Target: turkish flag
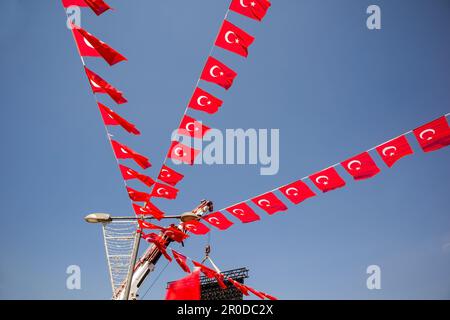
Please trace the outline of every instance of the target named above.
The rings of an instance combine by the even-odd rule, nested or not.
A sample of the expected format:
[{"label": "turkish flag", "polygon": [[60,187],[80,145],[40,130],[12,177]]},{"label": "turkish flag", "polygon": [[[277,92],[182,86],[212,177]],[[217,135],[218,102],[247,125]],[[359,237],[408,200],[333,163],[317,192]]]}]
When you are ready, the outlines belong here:
[{"label": "turkish flag", "polygon": [[234,224],[229,220],[220,212],[215,212],[202,217],[202,218],[215,227],[221,230],[225,230],[232,226]]},{"label": "turkish flag", "polygon": [[172,225],[165,229],[164,235],[168,237],[172,240],[180,243],[185,240],[188,236],[187,234],[179,229],[173,225]]},{"label": "turkish flag", "polygon": [[146,234],[145,234],[141,231],[142,236],[146,241],[154,244],[157,248],[170,263],[172,261],[172,257],[167,253],[166,248],[166,241],[160,236],[154,233]]},{"label": "turkish flag", "polygon": [[201,270],[204,275],[209,278],[215,278],[222,289],[226,289],[227,287],[223,281],[224,277],[223,275],[219,273],[214,270],[209,268],[202,264],[192,260],[192,263]]},{"label": "turkish flag", "polygon": [[202,235],[207,234],[210,230],[207,226],[198,221],[192,220],[194,221],[184,222],[183,223],[183,227],[188,231],[196,235]]},{"label": "turkish flag", "polygon": [[156,182],[152,190],[151,196],[153,197],[171,199],[175,199],[177,196],[179,190],[171,186]]},{"label": "turkish flag", "polygon": [[142,229],[147,229],[160,230],[164,230],[164,228],[151,223],[140,219],[138,219],[139,228]]},{"label": "turkish flag", "polygon": [[408,155],[413,154],[413,151],[408,141],[404,135],[384,143],[376,148],[376,150],[382,159],[388,167],[392,167],[398,160]]},{"label": "turkish flag", "polygon": [[71,6],[88,7],[88,6],[84,0],[62,0],[62,4],[64,8],[66,8]]},{"label": "turkish flag", "polygon": [[119,125],[125,129],[126,131],[135,135],[140,135],[140,131],[135,127],[135,125],[129,122],[120,116],[112,110],[104,105],[98,101],[98,105],[105,125]]},{"label": "turkish flag", "polygon": [[308,198],[316,196],[316,195],[303,181],[299,180],[297,181],[279,188],[278,190],[283,193],[283,195],[287,197],[292,203],[297,204],[298,204],[302,202]]},{"label": "turkish flag", "polygon": [[216,59],[210,56],[207,61],[203,71],[200,78],[203,80],[214,83],[222,87],[227,90],[232,86],[234,79],[237,75],[237,73]]},{"label": "turkish flag", "polygon": [[170,185],[174,186],[184,178],[184,175],[183,175],[172,169],[166,165],[163,165],[160,172],[158,176],[158,179]]},{"label": "turkish flag", "polygon": [[335,169],[336,168],[332,167],[317,173],[310,176],[309,177],[314,184],[323,192],[327,192],[345,186],[345,182],[339,175]]},{"label": "turkish flag", "polygon": [[110,9],[112,8],[104,1],[102,0],[84,0],[86,3],[96,14],[98,16]]},{"label": "turkish flag", "polygon": [[354,180],[360,180],[370,178],[374,176],[380,172],[380,170],[368,152],[364,152],[345,161],[341,162],[341,164],[348,173],[353,176]]},{"label": "turkish flag", "polygon": [[235,280],[229,277],[226,279],[232,284],[239,290],[241,291],[243,295],[248,296],[249,296],[248,290],[246,286]]},{"label": "turkish flag", "polygon": [[435,151],[444,147],[450,144],[450,128],[447,121],[446,117],[443,116],[439,118],[432,121],[413,130],[413,132],[417,140],[424,152],[428,152]]},{"label": "turkish flag", "polygon": [[268,0],[233,0],[230,6],[230,10],[246,16],[256,20],[261,21],[264,17],[271,4]]},{"label": "turkish flag", "polygon": [[169,283],[167,291],[165,300],[200,300],[201,295],[200,282],[200,271],[195,271],[187,276],[179,280]]},{"label": "turkish flag", "polygon": [[103,93],[107,94],[118,104],[122,104],[127,102],[127,100],[123,97],[123,93],[111,85],[98,75],[86,67],[85,66],[85,71],[89,80],[92,89],[94,93]]},{"label": "turkish flag", "polygon": [[194,162],[196,157],[200,152],[199,150],[189,147],[183,144],[176,141],[172,141],[172,143],[168,153],[167,157],[172,159],[177,160],[190,165],[193,165]]},{"label": "turkish flag", "polygon": [[151,167],[151,165],[148,159],[142,155],[136,152],[130,148],[114,140],[110,140],[115,154],[118,159],[133,159],[141,168],[146,169],[150,167]]},{"label": "turkish flag", "polygon": [[172,253],[173,256],[175,260],[182,269],[184,271],[188,273],[192,272],[191,271],[189,267],[186,262],[187,262],[187,257],[179,253],[173,249],[171,249]]},{"label": "turkish flag", "polygon": [[155,219],[160,220],[163,216],[164,218],[164,213],[150,202],[147,202],[145,206],[143,207],[140,206],[134,203],[133,204],[133,208],[137,216],[146,215],[150,215],[154,217]]},{"label": "turkish flag", "polygon": [[185,115],[182,120],[178,129],[178,134],[183,135],[190,136],[196,138],[203,138],[203,137],[210,128],[193,118],[187,115]]},{"label": "turkish flag", "polygon": [[230,207],[225,210],[227,211],[240,220],[244,223],[254,222],[255,221],[260,220],[260,217],[254,212],[252,208],[245,203],[241,203]]},{"label": "turkish flag", "polygon": [[144,202],[149,201],[149,199],[150,195],[147,193],[138,191],[132,188],[127,186],[126,188],[130,198],[133,201],[140,202]]},{"label": "turkish flag", "polygon": [[190,108],[212,114],[216,113],[222,105],[223,101],[210,94],[202,89],[197,87],[194,92],[192,97],[188,105]]},{"label": "turkish flag", "polygon": [[[106,62],[111,66],[116,64],[122,61],[128,60],[122,55],[114,49],[91,34],[82,28],[77,26],[72,23],[72,31],[76,34],[75,39],[80,52],[80,56],[99,56],[103,57]],[[93,55],[92,49],[98,53],[97,55]]]},{"label": "turkish flag", "polygon": [[215,43],[215,45],[224,49],[235,53],[242,56],[247,57],[248,55],[248,47],[254,42],[254,37],[253,37],[244,31],[228,21],[224,20]]},{"label": "turkish flag", "polygon": [[281,211],[285,211],[288,209],[284,203],[273,193],[271,192],[266,193],[266,194],[253,198],[252,201],[254,203],[263,210],[267,212],[267,213],[271,215],[277,212]]},{"label": "turkish flag", "polygon": [[142,174],[130,168],[123,165],[119,164],[119,167],[122,175],[125,181],[126,180],[137,179],[142,182],[149,187],[150,187],[156,182],[150,177]]}]

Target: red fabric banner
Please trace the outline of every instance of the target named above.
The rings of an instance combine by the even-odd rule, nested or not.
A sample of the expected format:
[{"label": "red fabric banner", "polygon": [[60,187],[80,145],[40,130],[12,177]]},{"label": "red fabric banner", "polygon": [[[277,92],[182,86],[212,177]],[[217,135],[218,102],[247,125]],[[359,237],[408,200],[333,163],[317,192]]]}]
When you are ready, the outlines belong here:
[{"label": "red fabric banner", "polygon": [[443,116],[439,118],[432,121],[413,130],[413,132],[419,144],[424,152],[428,152],[435,151],[444,147],[450,144],[450,128],[447,121],[446,117]]},{"label": "red fabric banner", "polygon": [[189,147],[183,144],[176,141],[172,141],[172,143],[168,153],[167,157],[174,160],[177,160],[190,165],[193,165],[194,162],[196,157],[200,152],[199,150]]},{"label": "red fabric banner", "polygon": [[331,167],[331,168],[326,169],[310,176],[311,181],[323,192],[328,192],[342,187],[346,184],[344,180],[340,177],[335,168]]},{"label": "red fabric banner", "polygon": [[370,178],[374,176],[380,172],[380,170],[368,152],[364,152],[345,161],[341,162],[341,164],[348,173],[353,176],[354,180],[360,180]]},{"label": "red fabric banner", "polygon": [[160,226],[156,225],[146,221],[140,219],[138,220],[139,228],[141,229],[145,229],[160,230],[164,230],[164,228]]},{"label": "red fabric banner", "polygon": [[159,180],[164,182],[170,185],[174,186],[184,178],[184,175],[183,175],[172,169],[166,165],[163,165],[158,177]]},{"label": "red fabric banner", "polygon": [[397,161],[404,157],[408,155],[413,154],[413,151],[408,141],[404,135],[391,140],[377,147],[376,146],[376,150],[382,159],[388,167],[392,167]]},{"label": "red fabric banner", "polygon": [[172,225],[165,229],[164,235],[168,237],[172,240],[180,243],[190,236],[188,236],[188,235],[173,225]]},{"label": "red fabric banner", "polygon": [[175,199],[177,196],[179,190],[171,186],[156,182],[152,190],[151,195],[153,197],[171,199]]},{"label": "red fabric banner", "polygon": [[219,212],[215,212],[202,217],[202,218],[213,226],[221,230],[225,230],[232,226],[233,224],[232,222],[225,217],[226,216]]},{"label": "red fabric banner", "polygon": [[203,137],[210,129],[208,126],[204,125],[200,122],[193,118],[187,115],[185,115],[182,120],[179,128],[178,129],[178,134],[183,135],[190,136],[196,138],[203,138]]},{"label": "red fabric banner", "polygon": [[94,93],[103,93],[107,94],[118,104],[122,104],[128,101],[123,97],[123,93],[111,85],[98,75],[86,67],[84,67],[92,89]]},{"label": "red fabric banner", "polygon": [[101,0],[84,0],[89,7],[94,11],[97,16],[98,16],[110,9],[112,9],[105,1]]},{"label": "red fabric banner", "polygon": [[119,125],[126,130],[126,131],[135,135],[140,135],[140,131],[135,127],[135,125],[129,122],[116,113],[111,109],[102,104],[103,103],[98,102],[98,105],[105,125]]},{"label": "red fabric banner", "polygon": [[225,210],[227,211],[244,223],[254,222],[255,221],[260,220],[260,217],[254,212],[252,208],[245,203],[241,203],[230,207]]},{"label": "red fabric banner", "polygon": [[201,295],[200,280],[200,271],[194,271],[193,273],[179,280],[173,282],[169,284],[166,295],[166,300],[200,300]]},{"label": "red fabric banner", "polygon": [[192,220],[194,221],[184,222],[182,224],[185,229],[190,232],[196,235],[203,235],[207,234],[210,230],[207,226],[198,221]]},{"label": "red fabric banner", "polygon": [[126,180],[136,179],[140,181],[149,187],[151,187],[155,182],[151,177],[141,174],[138,172],[134,170],[123,165],[119,164],[119,167],[123,178]]},{"label": "red fabric banner", "polygon": [[151,202],[147,201],[147,203],[142,207],[138,205],[133,203],[133,208],[137,216],[146,215],[150,215],[154,217],[155,219],[160,220],[163,216],[164,218],[164,212],[163,212],[153,204]]},{"label": "red fabric banner", "polygon": [[281,211],[285,211],[288,209],[284,204],[279,198],[277,198],[275,194],[271,192],[269,192],[265,194],[251,199],[253,203],[254,203],[263,210],[267,212],[267,213],[271,215],[277,212]]},{"label": "red fabric banner", "polygon": [[167,253],[166,246],[166,241],[160,236],[154,233],[146,234],[142,232],[141,232],[143,240],[144,238],[148,243],[153,243],[166,259],[171,262],[172,261],[172,257]]},{"label": "red fabric banner", "polygon": [[182,269],[184,271],[188,273],[192,272],[187,264],[187,257],[179,253],[173,249],[171,249],[172,253],[173,256],[175,260]]},{"label": "red fabric banner", "polygon": [[192,97],[188,105],[190,108],[212,114],[216,113],[221,106],[223,102],[219,99],[198,87],[197,87],[194,92]]},{"label": "red fabric banner", "polygon": [[66,8],[71,6],[88,7],[88,6],[84,0],[62,0],[62,4],[64,8]]},{"label": "red fabric banner", "polygon": [[226,289],[227,287],[223,281],[224,277],[223,275],[219,273],[214,270],[209,268],[204,265],[193,260],[192,259],[192,263],[197,267],[201,269],[199,270],[207,277],[213,279],[211,278],[215,278],[222,289]]},{"label": "red fabric banner", "polygon": [[215,45],[224,49],[235,53],[242,56],[247,57],[248,55],[248,47],[254,42],[254,37],[253,37],[244,31],[228,21],[224,20],[215,43]]},{"label": "red fabric banner", "polygon": [[133,159],[141,168],[146,169],[150,167],[151,167],[151,165],[148,159],[144,156],[136,152],[130,148],[114,140],[110,140],[115,154],[118,159]]},{"label": "red fabric banner", "polygon": [[205,81],[211,82],[216,84],[222,87],[227,90],[232,86],[234,80],[237,75],[237,73],[218,60],[210,56],[207,61],[203,71],[200,78]]},{"label": "red fabric banner", "polygon": [[267,12],[267,11],[271,5],[270,1],[266,0],[233,0],[230,6],[230,10],[246,16],[253,19],[260,21],[263,19]]},{"label": "red fabric banner", "polygon": [[127,186],[126,188],[129,196],[132,201],[141,202],[145,202],[149,201],[149,197],[151,196],[147,193],[138,191],[132,188]]},{"label": "red fabric banner", "polygon": [[298,204],[311,197],[317,196],[316,195],[303,181],[299,180],[297,181],[292,183],[285,186],[279,188],[278,190],[283,193],[284,197],[285,195],[292,203],[297,204]]}]

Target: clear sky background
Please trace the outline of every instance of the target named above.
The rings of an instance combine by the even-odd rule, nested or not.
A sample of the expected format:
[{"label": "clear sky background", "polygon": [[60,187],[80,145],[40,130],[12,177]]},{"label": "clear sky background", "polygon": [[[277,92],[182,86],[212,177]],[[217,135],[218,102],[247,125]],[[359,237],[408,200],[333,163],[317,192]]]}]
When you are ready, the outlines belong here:
[{"label": "clear sky background", "polygon": [[[450,18],[449,0],[372,0],[276,0],[262,24],[232,13],[228,19],[256,37],[247,60],[217,48],[215,55],[239,73],[233,87],[227,92],[211,85],[202,86],[225,101],[218,114],[191,113],[214,128],[280,128],[280,172],[274,176],[261,176],[257,165],[178,166],[185,175],[178,200],[157,202],[168,214],[191,210],[203,197],[214,201],[216,208],[225,207],[322,169],[416,127],[450,111]],[[0,2],[1,120],[2,171],[0,253],[0,299],[110,299],[111,292],[100,226],[86,224],[82,219],[89,212],[109,212],[115,215],[132,215],[131,207],[72,38],[65,25],[65,14],[59,0],[4,0]],[[343,172],[347,187],[316,197],[271,217],[260,211],[261,221],[245,225],[231,217],[235,225],[225,232],[213,230],[211,237],[213,259],[222,270],[245,266],[251,270],[247,284],[283,299],[339,299],[450,298],[450,271],[449,148],[424,155],[410,135],[415,154],[400,161],[390,170],[374,156],[383,172],[369,181],[355,182]],[[88,59],[86,64],[124,92],[130,103],[118,107],[105,97],[100,99],[138,126],[143,135],[134,138],[118,128],[112,130],[117,139],[149,156],[154,166],[147,172],[155,177],[169,145],[170,134],[179,121],[230,1],[226,0],[158,1],[136,0],[108,0],[116,10],[98,17],[84,8],[81,25],[124,54],[130,61],[110,68],[101,59]],[[180,268],[172,262],[144,299],[164,299],[166,282],[184,276]],[[366,7],[377,3],[382,9],[382,31],[369,31],[366,27]],[[174,246],[194,259],[201,259],[207,237],[190,236],[185,248]],[[366,266],[378,264],[382,271],[382,290],[366,289]],[[82,290],[66,290],[67,265],[80,265],[82,273]],[[166,262],[162,259],[154,273],[142,287],[142,295]]]}]

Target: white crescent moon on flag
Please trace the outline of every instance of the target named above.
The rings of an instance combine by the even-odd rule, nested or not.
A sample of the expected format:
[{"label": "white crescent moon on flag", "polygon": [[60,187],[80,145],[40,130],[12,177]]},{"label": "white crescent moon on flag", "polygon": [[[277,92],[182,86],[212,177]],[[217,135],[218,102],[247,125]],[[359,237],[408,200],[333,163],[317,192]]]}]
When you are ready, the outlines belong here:
[{"label": "white crescent moon on flag", "polygon": [[122,153],[127,154],[128,154],[128,150],[127,152],[122,146],[120,149]]},{"label": "white crescent moon on flag", "polygon": [[169,173],[165,175],[162,173],[167,172],[169,171],[166,169],[162,169],[161,172],[161,176],[164,177],[170,177],[171,175]]},{"label": "white crescent moon on flag", "polygon": [[215,69],[220,69],[219,66],[215,65],[216,66],[211,67],[209,74],[210,72],[210,74],[213,78],[217,78],[218,76],[219,75],[215,75],[214,72]]},{"label": "white crescent moon on flag", "polygon": [[244,0],[240,0],[240,5],[245,8],[249,7],[247,6],[249,5],[245,5]]},{"label": "white crescent moon on flag", "polygon": [[134,175],[133,174],[129,169],[125,172],[130,176]]},{"label": "white crescent moon on flag", "polygon": [[147,212],[144,208],[140,207],[139,210],[142,212],[146,213]]},{"label": "white crescent moon on flag", "polygon": [[97,88],[101,88],[96,82],[91,79],[90,80],[91,84],[95,87]]},{"label": "white crescent moon on flag", "polygon": [[270,201],[269,201],[266,199],[260,199],[257,203],[259,204],[257,205],[268,207],[270,207]]},{"label": "white crescent moon on flag", "polygon": [[388,154],[390,155],[388,156],[393,156],[397,150],[398,149],[394,146],[387,146],[389,147],[385,147],[382,151],[382,154],[385,156],[387,156],[387,152],[390,150],[394,150]]},{"label": "white crescent moon on flag", "polygon": [[85,44],[89,47],[93,49],[95,49],[91,43],[84,37],[83,37]]},{"label": "white crescent moon on flag", "polygon": [[227,32],[226,32],[224,37],[226,42],[230,44],[233,44],[234,42],[235,41],[230,41],[228,37],[229,37],[230,34],[236,35],[235,34],[233,31],[229,31]]},{"label": "white crescent moon on flag", "polygon": [[233,211],[233,213],[243,216],[245,214],[244,210],[238,208],[236,209],[231,210]]},{"label": "white crescent moon on flag", "polygon": [[[285,193],[290,196],[291,195],[297,196],[298,194],[298,189],[294,187],[289,187],[291,188],[286,189]],[[294,191],[295,192],[291,194],[290,191]]]},{"label": "white crescent moon on flag", "polygon": [[[327,176],[323,175],[321,176],[320,176],[315,179],[316,183],[320,184],[324,184],[324,185],[328,184],[329,178]],[[321,180],[326,180],[323,182],[321,182]]]},{"label": "white crescent moon on flag", "polygon": [[196,128],[194,122],[191,122],[187,123],[185,127],[187,131],[191,132],[196,131],[198,131],[198,128]]},{"label": "white crescent moon on flag", "polygon": [[[427,141],[431,140],[434,135],[435,135],[436,131],[433,129],[425,129],[427,130],[423,130],[419,135],[419,137],[423,140],[427,140]],[[432,135],[427,138],[425,138],[424,135],[426,133],[430,132],[431,134]]]},{"label": "white crescent moon on flag", "polygon": [[183,156],[183,149],[180,147],[178,147],[174,149],[174,153],[175,155],[180,157]]},{"label": "white crescent moon on flag", "polygon": [[[163,191],[166,189],[162,188],[158,188],[157,190],[157,194],[159,195],[163,195],[168,193]],[[163,193],[160,192],[162,189]]]},{"label": "white crescent moon on flag", "polygon": [[[358,160],[354,160],[350,161],[347,165],[347,168],[350,170],[360,170],[361,168],[362,163]],[[353,163],[354,164],[358,164],[358,166],[354,168],[352,168]]]},{"label": "white crescent moon on flag", "polygon": [[199,96],[197,100],[197,104],[200,106],[204,107],[205,105],[204,103],[203,105],[201,101],[204,99],[208,100],[208,98],[206,96],[202,95],[203,96]]},{"label": "white crescent moon on flag", "polygon": [[208,218],[208,220],[211,224],[212,223],[216,225],[219,225],[220,223],[219,219],[215,217],[212,217]]}]

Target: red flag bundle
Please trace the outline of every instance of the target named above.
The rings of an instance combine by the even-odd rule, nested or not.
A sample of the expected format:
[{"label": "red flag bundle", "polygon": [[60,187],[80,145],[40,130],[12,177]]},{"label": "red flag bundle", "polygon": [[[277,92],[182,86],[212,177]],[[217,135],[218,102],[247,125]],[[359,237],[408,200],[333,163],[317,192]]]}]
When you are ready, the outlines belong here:
[{"label": "red flag bundle", "polygon": [[133,208],[137,216],[146,215],[150,215],[154,217],[155,219],[160,220],[163,216],[164,218],[164,212],[163,212],[149,201],[147,201],[146,205],[143,207],[133,203]]},{"label": "red flag bundle", "polygon": [[170,185],[174,186],[183,179],[184,175],[181,174],[172,169],[166,165],[163,165],[163,166],[158,176],[158,179]]},{"label": "red flag bundle", "polygon": [[248,47],[254,42],[254,37],[253,37],[244,31],[228,21],[224,20],[215,43],[215,45],[224,49],[235,53],[242,56],[247,57],[248,55]]},{"label": "red flag bundle", "polygon": [[246,16],[256,20],[261,21],[264,17],[271,4],[268,0],[233,0],[230,6],[230,10]]},{"label": "red flag bundle", "polygon": [[198,221],[192,220],[194,221],[184,222],[183,223],[183,227],[188,231],[196,235],[202,235],[207,234],[210,230],[207,226]]},{"label": "red flag bundle", "polygon": [[72,30],[75,36],[75,39],[81,56],[92,56],[96,57],[100,56],[111,66],[116,64],[122,61],[128,60],[122,55],[114,49],[91,34],[82,28],[73,24],[72,25]]},{"label": "red flag bundle", "polygon": [[177,196],[179,190],[171,186],[156,182],[153,188],[151,195],[153,197],[163,198],[170,199],[175,199]]},{"label": "red flag bundle", "polygon": [[222,213],[218,212],[215,212],[207,215],[203,217],[203,219],[215,227],[221,230],[225,230],[229,228],[233,223],[225,217]]},{"label": "red flag bundle", "polygon": [[141,168],[146,169],[150,167],[151,165],[148,159],[144,156],[136,152],[130,148],[114,140],[111,140],[112,146],[115,154],[118,159],[133,159]]},{"label": "red flag bundle", "polygon": [[200,152],[199,150],[189,147],[183,144],[176,141],[173,141],[169,150],[167,157],[174,160],[180,161],[187,164],[192,165],[193,165],[194,162],[196,157]]},{"label": "red flag bundle", "polygon": [[450,144],[450,128],[447,121],[446,117],[443,116],[417,128],[413,130],[413,132],[417,140],[424,152],[428,152],[435,151],[444,147]]},{"label": "red flag bundle", "polygon": [[123,97],[123,93],[111,85],[98,75],[86,67],[84,67],[92,89],[94,93],[103,93],[107,94],[118,104],[122,104],[128,101]]},{"label": "red flag bundle", "polygon": [[252,208],[245,203],[241,203],[230,207],[225,210],[227,211],[240,220],[244,223],[254,222],[255,221],[260,220],[260,217],[254,212]]},{"label": "red flag bundle", "polygon": [[164,235],[168,237],[172,240],[180,243],[189,237],[186,233],[182,231],[173,225],[172,225],[165,229]]},{"label": "red flag bundle", "polygon": [[105,12],[111,8],[105,1],[101,0],[62,0],[62,3],[65,8],[72,6],[86,7],[90,7],[96,14],[96,15],[100,15]]},{"label": "red flag bundle", "polygon": [[188,105],[190,108],[212,114],[216,113],[221,106],[223,102],[219,99],[198,87],[197,87],[194,92],[192,97]]},{"label": "red flag bundle", "polygon": [[186,262],[187,261],[187,257],[179,253],[173,249],[171,249],[173,256],[175,260],[182,269],[184,271],[188,273],[192,272]]},{"label": "red flag bundle", "polygon": [[214,83],[222,87],[227,90],[232,86],[234,80],[237,75],[237,73],[218,60],[210,56],[207,61],[203,71],[200,78],[203,80]]},{"label": "red flag bundle", "polygon": [[224,277],[223,275],[219,273],[214,270],[209,268],[202,264],[195,261],[192,261],[192,262],[196,267],[200,268],[200,271],[207,277],[213,279],[211,278],[215,278],[222,289],[226,289],[227,287],[223,281]]},{"label": "red flag bundle", "polygon": [[164,230],[164,228],[151,223],[140,219],[138,220],[139,228],[141,229],[145,229],[160,230]]},{"label": "red flag bundle", "polygon": [[253,198],[252,201],[254,203],[259,207],[271,215],[277,212],[287,210],[287,208],[282,201],[278,198],[277,198],[275,194],[271,192],[270,192],[263,195]]},{"label": "red flag bundle", "polygon": [[323,192],[327,192],[345,186],[345,182],[339,175],[335,169],[332,167],[312,175],[309,177],[314,184]]},{"label": "red flag bundle", "polygon": [[133,201],[140,202],[144,202],[149,201],[149,199],[150,195],[147,193],[138,191],[132,188],[127,186],[126,188],[130,198]]},{"label": "red flag bundle", "polygon": [[138,179],[138,180],[142,182],[149,187],[150,187],[156,182],[150,177],[142,174],[132,169],[120,164],[119,167],[124,180]]},{"label": "red flag bundle", "polygon": [[200,300],[201,295],[200,282],[200,271],[195,271],[187,276],[179,280],[170,283],[167,290],[166,296],[165,300]]},{"label": "red flag bundle", "polygon": [[408,141],[404,135],[399,137],[391,140],[377,147],[376,146],[376,150],[382,159],[388,167],[392,167],[397,161],[404,157],[408,155],[413,154],[413,151]]},{"label": "red flag bundle", "polygon": [[129,122],[120,116],[112,110],[104,105],[98,101],[98,105],[105,125],[113,125],[111,126],[119,125],[123,128],[128,132],[136,135],[140,135],[140,131],[135,127],[135,125]]},{"label": "red flag bundle", "polygon": [[368,152],[364,152],[341,163],[341,164],[350,175],[356,180],[366,179],[374,176],[380,172],[380,170]]},{"label": "red flag bundle", "polygon": [[141,232],[142,236],[146,241],[154,244],[167,260],[171,262],[172,261],[172,257],[167,253],[166,248],[165,240],[160,236],[155,234],[156,233],[145,234]]},{"label": "red flag bundle", "polygon": [[301,203],[302,202],[308,198],[316,196],[316,195],[303,181],[299,180],[295,182],[279,188],[278,190],[284,194],[292,203],[297,204]]},{"label": "red flag bundle", "polygon": [[190,136],[196,138],[203,138],[203,137],[210,129],[209,127],[204,125],[200,122],[193,118],[187,115],[185,115],[182,120],[180,126],[178,130],[178,134]]}]

